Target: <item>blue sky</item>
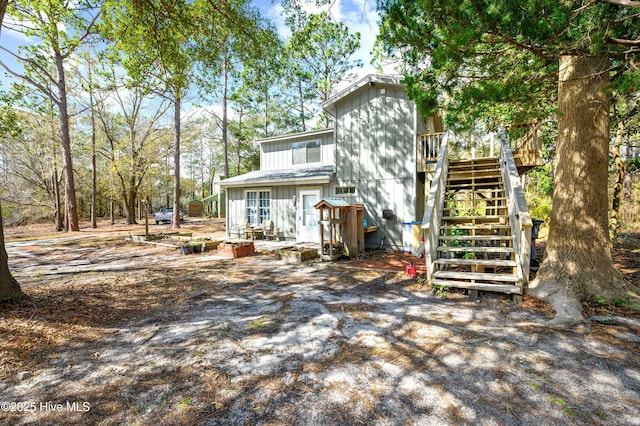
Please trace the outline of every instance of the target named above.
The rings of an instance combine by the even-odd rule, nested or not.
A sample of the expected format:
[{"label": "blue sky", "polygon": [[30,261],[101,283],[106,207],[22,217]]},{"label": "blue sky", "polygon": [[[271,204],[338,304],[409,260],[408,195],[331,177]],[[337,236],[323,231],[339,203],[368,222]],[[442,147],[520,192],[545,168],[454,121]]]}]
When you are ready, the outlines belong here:
[{"label": "blue sky", "polygon": [[[359,59],[364,67],[353,70],[357,75],[359,79],[369,74],[376,72],[375,67],[371,64],[373,47],[378,30],[378,24],[379,18],[375,8],[375,0],[333,0],[330,5],[320,8],[316,6],[314,0],[306,0],[305,9],[311,13],[317,13],[321,11],[328,11],[335,20],[343,23],[348,27],[350,32],[359,32],[361,36],[361,47],[352,59]],[[283,40],[289,36],[289,30],[284,24],[281,2],[277,0],[252,0],[254,5],[258,7],[263,17],[275,25]],[[17,45],[24,44],[29,41],[24,35],[9,31],[4,26],[0,39],[1,45],[15,52]],[[0,59],[13,69],[20,69],[11,56],[0,50]],[[5,14],[5,24],[11,24],[11,17]],[[4,70],[0,66],[0,76],[5,83]],[[341,89],[349,83],[345,83],[336,89]],[[8,85],[2,84],[0,86],[6,89]],[[215,105],[212,109],[218,109]]]},{"label": "blue sky", "polygon": [[[313,0],[307,0],[306,10],[311,13],[317,13],[321,11],[328,11],[335,20],[345,24],[351,33],[359,32],[361,36],[361,47],[353,59],[360,59],[363,64],[363,68],[355,70],[359,77],[375,72],[375,68],[371,64],[373,47],[378,30],[379,19],[374,0],[333,0],[330,5],[318,8]],[[253,0],[254,4],[259,8],[263,16],[274,23],[283,39],[288,36],[289,32],[284,23],[280,1],[260,0]]]}]

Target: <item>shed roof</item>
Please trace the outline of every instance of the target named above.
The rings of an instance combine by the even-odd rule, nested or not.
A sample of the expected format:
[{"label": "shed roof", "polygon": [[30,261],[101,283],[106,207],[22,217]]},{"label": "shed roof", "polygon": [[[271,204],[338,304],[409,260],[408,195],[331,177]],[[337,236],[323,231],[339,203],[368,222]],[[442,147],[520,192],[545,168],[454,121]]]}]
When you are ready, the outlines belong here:
[{"label": "shed roof", "polygon": [[245,174],[220,181],[220,187],[253,187],[267,185],[285,185],[308,184],[316,184],[329,183],[332,176],[335,173],[333,165],[317,165],[313,166],[305,165],[304,166],[286,169],[270,170],[259,170],[250,172]]},{"label": "shed roof", "polygon": [[335,130],[332,128],[324,128],[322,129],[316,129],[307,131],[274,136],[269,137],[260,139],[256,139],[254,142],[259,144],[273,142],[279,142],[285,140],[306,139],[308,138],[332,134]]},{"label": "shed roof", "polygon": [[343,199],[339,198],[334,198],[328,197],[322,199],[313,206],[317,209],[324,208],[336,208],[351,207],[351,204]]}]

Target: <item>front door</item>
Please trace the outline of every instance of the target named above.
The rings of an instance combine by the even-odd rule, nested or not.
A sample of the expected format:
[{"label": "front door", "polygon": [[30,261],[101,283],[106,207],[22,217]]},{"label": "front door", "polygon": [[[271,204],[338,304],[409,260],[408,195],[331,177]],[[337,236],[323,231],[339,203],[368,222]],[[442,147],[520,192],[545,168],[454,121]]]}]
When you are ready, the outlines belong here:
[{"label": "front door", "polygon": [[319,217],[319,211],[313,207],[320,199],[320,189],[313,189],[311,190],[300,190],[298,193],[298,206],[297,210],[298,220],[298,233],[297,240],[307,242],[320,242],[320,236],[318,223]]}]

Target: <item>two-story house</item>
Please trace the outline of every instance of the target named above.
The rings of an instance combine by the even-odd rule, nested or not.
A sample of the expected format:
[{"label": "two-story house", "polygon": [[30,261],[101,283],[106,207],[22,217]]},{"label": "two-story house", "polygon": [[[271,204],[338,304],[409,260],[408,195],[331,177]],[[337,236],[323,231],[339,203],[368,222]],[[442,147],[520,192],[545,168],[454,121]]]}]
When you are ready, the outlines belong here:
[{"label": "two-story house", "polygon": [[378,226],[378,231],[366,235],[367,247],[387,246],[398,248],[402,247],[403,223],[422,219],[429,180],[424,168],[420,167],[421,158],[417,134],[443,131],[441,120],[420,117],[414,103],[407,98],[401,79],[397,77],[370,75],[335,95],[322,105],[323,109],[334,117],[334,127],[330,128],[268,138],[257,141],[260,146],[260,169],[222,181],[221,185],[227,192],[227,230],[232,235],[247,223],[259,225],[265,220],[272,220],[283,238],[299,241],[319,242],[318,212],[312,207],[324,197],[342,198],[350,203],[363,204],[368,224]]}]

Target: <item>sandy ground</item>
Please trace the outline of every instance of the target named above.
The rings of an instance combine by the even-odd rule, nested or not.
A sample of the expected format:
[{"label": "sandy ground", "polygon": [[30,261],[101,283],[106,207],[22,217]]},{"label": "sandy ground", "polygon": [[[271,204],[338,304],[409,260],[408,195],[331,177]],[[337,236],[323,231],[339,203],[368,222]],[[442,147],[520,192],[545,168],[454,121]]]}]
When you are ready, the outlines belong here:
[{"label": "sandy ground", "polygon": [[[48,234],[48,227],[6,230],[11,267],[29,298],[19,303],[0,305],[0,424],[253,425],[342,425],[575,424],[640,425],[640,314],[632,309],[597,303],[584,305],[592,322],[566,331],[543,326],[552,314],[546,305],[527,298],[520,305],[503,295],[484,293],[474,302],[460,292],[450,292],[445,299],[403,273],[383,272],[384,258],[372,263],[373,270],[348,268],[362,264],[283,264],[267,251],[232,261],[207,252],[188,256],[169,246],[134,244],[123,239],[141,228],[102,225],[96,230],[84,229],[79,235]],[[640,276],[636,252],[618,249],[619,268],[636,283]],[[195,223],[182,226],[200,235],[220,235],[219,223]],[[389,255],[390,263],[398,263],[398,256]],[[153,232],[167,228],[153,225]]]}]

